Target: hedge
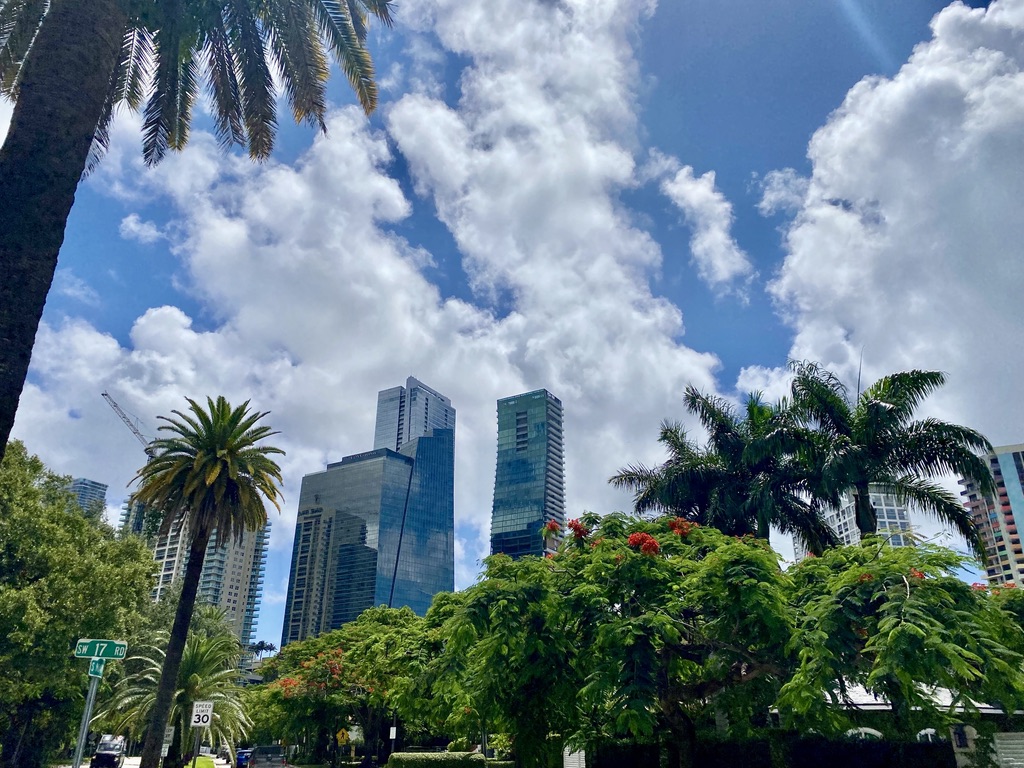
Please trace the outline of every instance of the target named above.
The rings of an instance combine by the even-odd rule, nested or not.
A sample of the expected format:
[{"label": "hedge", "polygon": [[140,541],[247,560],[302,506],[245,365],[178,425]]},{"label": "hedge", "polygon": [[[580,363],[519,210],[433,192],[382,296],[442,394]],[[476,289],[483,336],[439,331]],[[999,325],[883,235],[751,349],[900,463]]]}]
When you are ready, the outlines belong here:
[{"label": "hedge", "polygon": [[470,752],[422,753],[396,752],[391,755],[386,768],[484,768],[485,760],[483,754]]}]

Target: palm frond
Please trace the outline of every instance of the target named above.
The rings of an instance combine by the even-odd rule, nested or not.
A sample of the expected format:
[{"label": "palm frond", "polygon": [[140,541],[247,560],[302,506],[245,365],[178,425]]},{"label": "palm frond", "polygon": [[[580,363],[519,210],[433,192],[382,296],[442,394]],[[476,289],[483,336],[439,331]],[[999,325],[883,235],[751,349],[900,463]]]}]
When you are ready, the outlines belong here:
[{"label": "palm frond", "polygon": [[213,103],[217,138],[223,149],[233,144],[244,146],[246,138],[243,122],[241,93],[236,72],[236,64],[222,14],[220,8],[214,8],[206,27],[206,44],[204,49]]},{"label": "palm frond", "polygon": [[366,114],[370,114],[376,107],[378,93],[375,78],[374,68],[370,55],[358,33],[346,0],[312,0],[316,20],[336,60],[356,93],[358,99]]},{"label": "palm frond", "polygon": [[988,463],[978,453],[990,453],[993,449],[987,439],[976,430],[935,419],[925,419],[908,424],[892,453],[891,467],[894,472],[903,472],[935,476],[953,474],[971,481],[976,484],[981,493],[990,495],[996,491]]},{"label": "palm frond", "polygon": [[911,370],[890,374],[878,380],[862,393],[861,398],[867,401],[878,401],[886,403],[893,409],[893,418],[900,422],[909,420],[926,397],[945,383],[945,375],[937,371]]},{"label": "palm frond", "polygon": [[49,0],[9,0],[0,10],[0,93],[10,98],[16,96],[25,59],[50,5]]},{"label": "palm frond", "polygon": [[174,138],[178,133],[178,110],[180,103],[180,96],[182,57],[181,53],[180,9],[178,0],[169,0],[159,6],[161,10],[160,26],[153,35],[153,47],[156,63],[151,94],[143,111],[143,154],[146,164],[151,166],[160,162],[169,146],[174,146]]},{"label": "palm frond", "polygon": [[914,505],[954,530],[965,539],[973,553],[984,563],[986,555],[983,542],[971,513],[957,496],[938,483],[911,475],[894,478],[888,483],[883,484],[884,488],[895,496],[900,503]]},{"label": "palm frond", "polygon": [[792,404],[795,413],[832,436],[849,435],[852,410],[848,400],[846,387],[835,374],[815,363],[790,361],[789,365],[795,376],[791,384]]},{"label": "palm frond", "polygon": [[272,74],[267,64],[267,53],[266,44],[258,21],[247,0],[227,0],[224,6],[224,19],[236,67],[237,82],[241,98],[241,110],[250,156],[255,159],[268,158],[273,148],[277,125],[275,93]]},{"label": "palm frond", "polygon": [[327,59],[321,44],[316,20],[307,2],[293,0],[268,5],[271,15],[263,21],[268,34],[271,49],[280,71],[296,122],[306,122],[325,131],[326,94],[325,85],[329,73]]}]

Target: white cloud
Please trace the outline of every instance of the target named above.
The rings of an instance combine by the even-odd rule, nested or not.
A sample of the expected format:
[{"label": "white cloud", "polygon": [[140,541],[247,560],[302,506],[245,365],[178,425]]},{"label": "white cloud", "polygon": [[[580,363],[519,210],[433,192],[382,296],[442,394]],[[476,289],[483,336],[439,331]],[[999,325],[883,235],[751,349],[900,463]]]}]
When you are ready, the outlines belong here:
[{"label": "white cloud", "polygon": [[715,173],[711,170],[696,178],[692,166],[684,166],[661,182],[660,189],[683,213],[692,231],[690,249],[700,277],[713,289],[723,293],[739,280],[744,284],[737,290],[740,296],[744,295],[746,285],[754,275],[753,267],[747,255],[738,245],[731,235],[731,227],[734,219],[731,204],[715,186]]},{"label": "white cloud", "polygon": [[808,179],[802,177],[792,168],[771,171],[757,182],[762,192],[762,198],[758,204],[758,209],[763,215],[767,216],[782,212],[793,213],[799,210],[804,201],[808,187]]},{"label": "white cloud", "polygon": [[78,276],[70,268],[58,268],[55,273],[51,290],[59,294],[76,300],[89,306],[98,306],[100,302],[99,294],[84,280]]},{"label": "white cloud", "polygon": [[143,221],[137,214],[133,213],[122,219],[119,229],[119,233],[124,239],[135,240],[144,244],[153,244],[165,236],[158,226],[152,221]]},{"label": "white cloud", "polygon": [[[89,182],[127,202],[160,200],[173,218],[162,230],[187,275],[184,287],[200,302],[203,322],[174,307],[154,307],[136,320],[127,346],[79,321],[43,325],[15,432],[58,468],[123,486],[143,459],[141,449],[98,396],[106,389],[153,431],[157,415],[184,406],[183,397],[223,394],[234,401],[250,398],[280,433],[287,498],[272,537],[273,558],[288,557],[301,475],[372,445],[375,393],[414,375],[450,397],[458,411],[456,497],[459,587],[474,577],[487,550],[495,455],[495,400],[545,386],[565,403],[568,515],[627,507],[629,497],[608,487],[607,478],[627,462],[661,460],[655,437],[662,417],[682,418],[681,394],[686,383],[714,392],[717,358],[682,345],[682,311],[649,288],[662,262],[659,246],[621,209],[620,193],[640,182],[633,158],[638,146],[632,35],[653,4],[609,0],[545,3],[415,0],[403,8],[405,22],[466,63],[457,105],[442,103],[429,76],[408,79],[416,91],[383,108],[388,135],[372,130],[355,108],[331,113],[328,133],[290,165],[273,161],[260,165],[219,151],[212,136],[194,131],[189,149],[146,171],[138,157],[135,117],[117,122],[111,154]],[[425,275],[432,256],[395,233],[417,204],[437,210],[459,249],[445,264],[461,264],[473,288],[471,300],[444,295]],[[422,200],[409,201],[390,174],[392,146],[405,156]],[[280,576],[267,581],[269,591],[285,589]]]},{"label": "white cloud", "polygon": [[997,0],[986,10],[953,4],[933,19],[933,39],[920,45],[895,77],[863,79],[813,138],[808,151],[813,169],[801,208],[785,233],[786,260],[771,289],[796,334],[790,356],[820,360],[854,383],[862,354],[865,383],[891,371],[914,367],[947,371],[949,384],[926,403],[924,410],[981,429],[996,445],[1024,440],[1024,408],[1017,387],[1024,373],[1024,318],[1018,307],[1024,291],[1024,219],[1019,215],[1024,183],[1024,2]]}]

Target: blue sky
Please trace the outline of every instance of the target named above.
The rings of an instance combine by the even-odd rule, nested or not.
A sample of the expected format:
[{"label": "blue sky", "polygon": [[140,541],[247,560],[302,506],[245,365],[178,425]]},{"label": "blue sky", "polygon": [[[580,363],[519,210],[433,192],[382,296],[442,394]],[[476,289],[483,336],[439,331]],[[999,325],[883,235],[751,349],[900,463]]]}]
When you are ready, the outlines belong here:
[{"label": "blue sky", "polygon": [[[568,515],[625,508],[629,499],[607,486],[606,478],[625,463],[659,461],[656,434],[663,417],[692,423],[680,404],[686,384],[735,399],[756,388],[774,397],[786,391],[786,358],[820,360],[853,382],[862,357],[865,380],[908,367],[946,370],[950,383],[924,410],[983,429],[996,444],[1020,443],[1021,318],[1024,168],[1024,0],[997,0],[987,8],[909,0],[655,2],[651,0],[403,0],[394,30],[371,34],[381,87],[380,110],[368,121],[357,111],[341,77],[331,80],[332,112],[327,137],[290,124],[283,104],[278,149],[265,165],[219,150],[200,114],[188,149],[151,171],[141,165],[137,116],[119,116],[109,156],[79,191],[14,432],[58,471],[108,482],[114,509],[144,455],[99,394],[107,389],[152,435],[160,415],[192,398],[221,393],[268,411],[285,450],[285,504],[274,528],[258,637],[278,644],[299,484],[303,474],[371,446],[376,392],[415,376],[450,397],[459,414],[456,444],[457,586],[471,584],[486,550],[494,466],[496,399],[545,386],[566,405]],[[10,105],[0,105],[0,129],[9,117]]]}]

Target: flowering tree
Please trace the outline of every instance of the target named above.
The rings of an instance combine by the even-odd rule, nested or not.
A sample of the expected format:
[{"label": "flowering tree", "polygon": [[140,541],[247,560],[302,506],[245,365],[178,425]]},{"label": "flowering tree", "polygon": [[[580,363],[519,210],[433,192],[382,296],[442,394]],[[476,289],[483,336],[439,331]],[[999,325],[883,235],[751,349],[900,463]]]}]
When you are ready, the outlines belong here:
[{"label": "flowering tree", "polygon": [[764,697],[781,686],[793,620],[785,598],[788,581],[769,546],[750,537],[738,539],[675,517],[646,522],[614,513],[603,518],[591,514],[567,523],[569,534],[554,557],[513,560],[501,554],[488,559],[484,579],[466,592],[464,608],[454,613],[446,626],[450,640],[436,664],[460,676],[468,706],[493,727],[514,733],[516,759],[523,765],[538,765],[565,743],[587,747],[622,738],[651,742],[664,733],[671,760],[677,765],[691,765],[696,722],[713,710]]},{"label": "flowering tree", "polygon": [[[891,704],[891,735],[909,738],[920,728],[951,719],[969,717],[978,701],[1017,708],[1024,699],[1024,677],[1021,672],[1024,635],[1014,610],[1023,603],[989,591],[984,584],[968,585],[955,576],[965,559],[951,550],[930,546],[890,548],[873,539],[859,546],[836,548],[817,558],[809,558],[791,570],[795,588],[793,603],[802,617],[793,644],[800,649],[800,663],[781,695],[778,708],[788,722],[825,731],[841,731],[851,726],[845,706],[850,685],[857,684]],[[949,691],[953,706],[943,705],[935,689]]]},{"label": "flowering tree", "polygon": [[263,696],[273,711],[268,719],[287,730],[291,739],[306,741],[314,762],[322,762],[333,754],[332,739],[339,730],[351,724],[360,725],[371,749],[378,752],[382,743],[380,735],[395,707],[394,697],[397,684],[409,677],[410,650],[419,634],[421,621],[409,608],[395,609],[379,607],[369,609],[341,629],[285,647],[279,655],[264,664],[263,669],[270,682]]}]

